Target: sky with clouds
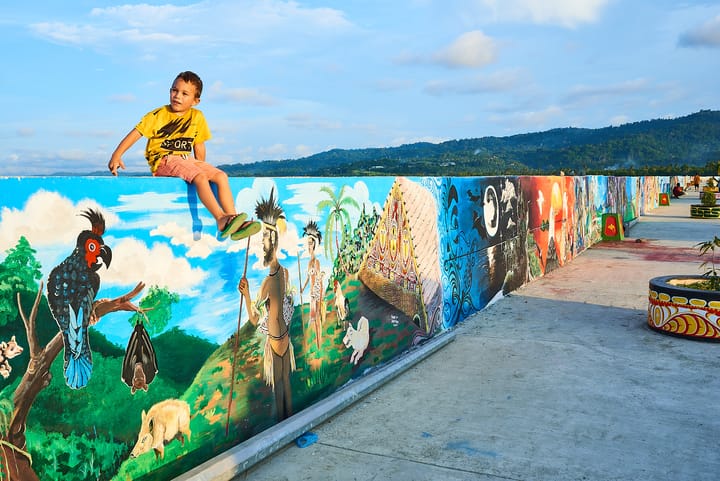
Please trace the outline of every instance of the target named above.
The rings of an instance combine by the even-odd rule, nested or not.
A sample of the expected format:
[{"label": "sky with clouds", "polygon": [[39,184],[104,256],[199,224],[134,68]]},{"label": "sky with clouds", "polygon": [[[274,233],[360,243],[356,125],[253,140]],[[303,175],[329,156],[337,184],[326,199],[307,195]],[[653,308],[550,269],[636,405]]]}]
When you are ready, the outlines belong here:
[{"label": "sky with clouds", "polygon": [[[0,175],[44,175],[58,172],[81,173],[104,170],[115,146],[145,113],[169,101],[169,88],[177,72],[195,70],[206,83],[199,108],[205,113],[214,136],[207,144],[207,160],[217,165],[298,158],[335,148],[387,147],[416,142],[512,135],[566,126],[596,128],[649,119],[684,116],[702,109],[720,109],[717,75],[720,70],[720,2],[684,0],[348,0],[341,2],[263,0],[229,0],[129,3],[101,1],[5,3],[0,4],[0,39],[3,45],[4,71],[0,81],[6,99],[0,123],[5,141],[0,163]],[[148,172],[141,140],[123,156],[129,172]]]}]

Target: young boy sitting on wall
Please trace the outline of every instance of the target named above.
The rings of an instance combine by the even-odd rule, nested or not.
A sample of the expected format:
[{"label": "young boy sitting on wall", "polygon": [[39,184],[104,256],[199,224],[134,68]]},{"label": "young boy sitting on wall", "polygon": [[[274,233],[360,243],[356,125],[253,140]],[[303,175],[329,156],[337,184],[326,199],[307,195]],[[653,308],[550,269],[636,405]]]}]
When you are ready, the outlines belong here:
[{"label": "young boy sitting on wall", "polygon": [[[121,157],[131,146],[143,136],[147,137],[146,158],[153,176],[179,177],[196,187],[198,197],[215,219],[221,239],[231,236],[243,226],[243,222],[247,216],[236,214],[233,196],[226,173],[205,161],[206,150],[205,143],[211,136],[206,120],[201,111],[195,108],[200,101],[203,85],[199,75],[187,70],[177,75],[170,89],[170,103],[146,114],[137,125],[124,138],[113,153],[108,165],[110,172],[116,177],[118,169],[126,168]],[[215,197],[210,184],[217,185],[219,202]]]}]

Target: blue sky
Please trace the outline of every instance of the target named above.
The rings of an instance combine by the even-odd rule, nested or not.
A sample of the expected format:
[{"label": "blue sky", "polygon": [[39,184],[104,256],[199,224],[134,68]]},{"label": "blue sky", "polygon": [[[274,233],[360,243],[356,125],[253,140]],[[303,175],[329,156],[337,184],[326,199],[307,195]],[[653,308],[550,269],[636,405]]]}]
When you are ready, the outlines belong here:
[{"label": "blue sky", "polygon": [[[5,94],[0,175],[42,175],[60,171],[83,173],[103,169],[117,144],[147,111],[168,102],[171,82],[181,70],[195,70],[206,82],[200,107],[208,119],[214,138],[207,143],[208,160],[216,165],[302,157],[334,148],[386,147],[415,142],[511,135],[568,126],[594,128],[642,120],[688,115],[701,109],[720,109],[717,75],[720,71],[720,2],[657,0],[351,0],[340,2],[257,0],[138,2],[3,2],[0,8],[0,40],[3,46],[3,73],[0,84]],[[142,140],[123,157],[130,172],[147,172]]]}]

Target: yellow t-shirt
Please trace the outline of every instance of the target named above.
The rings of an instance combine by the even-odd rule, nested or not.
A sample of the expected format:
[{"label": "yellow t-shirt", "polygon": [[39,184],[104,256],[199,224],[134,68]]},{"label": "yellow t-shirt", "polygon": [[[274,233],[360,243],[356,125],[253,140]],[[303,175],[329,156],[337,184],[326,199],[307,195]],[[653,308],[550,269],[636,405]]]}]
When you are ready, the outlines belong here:
[{"label": "yellow t-shirt", "polygon": [[146,156],[151,172],[155,173],[159,160],[164,156],[170,154],[184,155],[192,153],[193,145],[197,142],[203,142],[211,138],[211,134],[203,113],[199,110],[192,108],[181,117],[174,113],[166,105],[147,113],[135,127],[142,135],[148,139],[146,147]]}]

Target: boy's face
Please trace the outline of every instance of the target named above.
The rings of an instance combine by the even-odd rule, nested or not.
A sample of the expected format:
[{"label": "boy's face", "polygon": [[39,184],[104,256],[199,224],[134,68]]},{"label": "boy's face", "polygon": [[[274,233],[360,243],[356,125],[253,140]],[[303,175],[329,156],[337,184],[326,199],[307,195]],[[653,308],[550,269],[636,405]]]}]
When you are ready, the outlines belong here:
[{"label": "boy's face", "polygon": [[170,90],[170,107],[171,111],[181,115],[185,113],[191,108],[198,104],[200,100],[197,96],[197,89],[193,84],[185,81],[180,78],[176,78]]}]

